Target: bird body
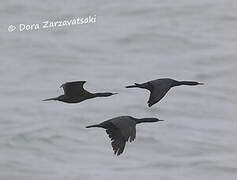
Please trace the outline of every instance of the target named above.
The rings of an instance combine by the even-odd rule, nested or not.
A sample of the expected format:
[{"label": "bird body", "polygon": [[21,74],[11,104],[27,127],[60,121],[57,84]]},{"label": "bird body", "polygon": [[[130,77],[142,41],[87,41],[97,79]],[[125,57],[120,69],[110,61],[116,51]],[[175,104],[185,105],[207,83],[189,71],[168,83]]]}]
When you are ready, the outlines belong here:
[{"label": "bird body", "polygon": [[172,87],[183,85],[187,85],[192,86],[197,85],[201,85],[204,83],[200,83],[195,81],[178,81],[173,79],[167,78],[161,78],[163,79],[158,79],[146,82],[141,84],[135,83],[135,84],[130,86],[126,86],[126,88],[141,88],[146,89],[150,91],[150,96],[148,102],[148,106],[150,107],[160,101]]},{"label": "bird body", "polygon": [[75,81],[73,82],[68,82],[61,85],[64,91],[64,94],[54,98],[51,98],[43,100],[44,101],[55,100],[67,103],[79,103],[85,100],[98,97],[106,97],[117,94],[118,93],[112,93],[108,92],[102,93],[91,93],[84,89],[83,85],[87,82],[85,81]]},{"label": "bird body", "polygon": [[111,143],[112,146],[114,151],[114,154],[119,155],[122,153],[123,153],[125,146],[126,142],[129,141],[131,142],[135,140],[136,136],[136,124],[142,123],[145,122],[152,122],[163,121],[156,118],[145,118],[139,119],[129,116],[118,116],[120,117],[116,117],[103,122],[102,123],[89,126],[85,127],[87,128],[98,127],[106,129],[106,132],[109,136],[112,142]]}]

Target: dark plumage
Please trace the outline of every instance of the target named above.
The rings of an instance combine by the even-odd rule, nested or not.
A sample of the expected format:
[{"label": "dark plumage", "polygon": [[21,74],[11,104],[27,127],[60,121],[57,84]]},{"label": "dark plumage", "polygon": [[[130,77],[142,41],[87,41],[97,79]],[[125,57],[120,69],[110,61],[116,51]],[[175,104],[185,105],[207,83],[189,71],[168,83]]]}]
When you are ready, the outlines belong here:
[{"label": "dark plumage", "polygon": [[150,107],[161,100],[172,87],[183,85],[187,85],[191,86],[198,85],[203,85],[203,83],[201,83],[193,81],[177,81],[173,79],[165,78],[161,79],[159,79],[155,80],[140,84],[136,83],[135,84],[130,86],[126,86],[126,88],[142,88],[146,89],[150,91],[150,96],[148,102],[148,106]]},{"label": "dark plumage", "polygon": [[64,91],[64,94],[54,98],[51,98],[43,100],[44,101],[54,100],[61,101],[67,103],[78,103],[88,99],[99,97],[106,97],[111,96],[116,94],[118,93],[112,93],[108,92],[102,93],[91,93],[85,90],[83,86],[86,82],[87,81],[76,81],[74,82],[68,82],[61,85]]},{"label": "dark plumage", "polygon": [[109,136],[112,142],[111,143],[111,144],[113,148],[114,154],[119,155],[124,152],[125,145],[128,140],[131,142],[135,140],[136,136],[136,124],[148,122],[154,122],[163,121],[156,118],[145,118],[139,119],[129,116],[122,116],[114,118],[103,122],[99,124],[88,126],[85,128],[98,127],[106,129],[106,132]]}]

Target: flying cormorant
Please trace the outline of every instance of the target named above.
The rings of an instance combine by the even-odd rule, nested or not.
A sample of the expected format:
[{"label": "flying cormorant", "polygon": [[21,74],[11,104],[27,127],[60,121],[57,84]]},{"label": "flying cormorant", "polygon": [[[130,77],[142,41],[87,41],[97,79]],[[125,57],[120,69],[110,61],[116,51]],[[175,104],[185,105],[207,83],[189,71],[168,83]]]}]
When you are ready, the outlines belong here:
[{"label": "flying cormorant", "polygon": [[150,96],[148,102],[147,102],[149,107],[150,107],[161,100],[171,88],[175,86],[186,85],[192,86],[197,85],[203,85],[203,83],[201,83],[193,81],[177,81],[173,79],[167,78],[161,78],[163,79],[158,79],[147,82],[141,84],[135,83],[135,85],[127,86],[125,87],[128,88],[142,88],[146,89],[150,91]]},{"label": "flying cormorant", "polygon": [[54,100],[61,101],[67,103],[78,103],[88,99],[99,97],[106,97],[117,94],[118,93],[103,92],[105,93],[91,93],[85,90],[83,86],[86,82],[87,81],[76,81],[74,82],[67,82],[61,85],[64,91],[64,94],[54,98],[51,98],[43,100],[44,101]]},{"label": "flying cormorant", "polygon": [[87,126],[86,128],[97,127],[106,129],[106,132],[111,140],[112,141],[111,144],[113,148],[114,154],[119,155],[124,152],[125,145],[128,140],[131,142],[136,139],[136,124],[150,122],[154,122],[163,121],[156,118],[143,118],[139,119],[129,116],[118,116],[120,117],[116,117],[103,122],[99,124]]}]

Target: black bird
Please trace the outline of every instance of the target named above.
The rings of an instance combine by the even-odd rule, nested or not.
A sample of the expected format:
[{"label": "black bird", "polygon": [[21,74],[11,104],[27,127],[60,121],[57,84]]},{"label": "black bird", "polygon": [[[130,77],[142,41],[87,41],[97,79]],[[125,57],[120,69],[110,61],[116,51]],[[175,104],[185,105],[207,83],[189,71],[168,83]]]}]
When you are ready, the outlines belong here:
[{"label": "black bird", "polygon": [[139,119],[129,116],[118,116],[120,117],[116,117],[103,122],[99,124],[87,126],[86,128],[97,127],[106,129],[106,132],[111,140],[112,141],[111,144],[113,148],[114,154],[119,155],[124,152],[125,145],[128,140],[131,142],[135,140],[136,136],[136,124],[150,122],[154,122],[163,121],[156,118],[145,118]]},{"label": "black bird", "polygon": [[140,84],[136,83],[134,84],[136,85],[126,86],[126,88],[142,88],[146,89],[150,91],[150,96],[148,102],[147,102],[149,107],[150,107],[160,101],[172,87],[183,85],[195,86],[196,85],[203,85],[203,83],[201,83],[193,81],[179,81],[172,79],[167,78],[164,78],[160,79],[154,80]]},{"label": "black bird", "polygon": [[64,91],[64,94],[54,98],[51,98],[43,100],[44,101],[54,100],[61,101],[67,103],[78,103],[88,99],[99,97],[106,97],[111,96],[116,94],[118,93],[103,92],[105,93],[91,93],[87,91],[83,88],[83,85],[87,82],[85,81],[76,81],[74,82],[67,82],[61,85],[60,87],[62,87]]}]

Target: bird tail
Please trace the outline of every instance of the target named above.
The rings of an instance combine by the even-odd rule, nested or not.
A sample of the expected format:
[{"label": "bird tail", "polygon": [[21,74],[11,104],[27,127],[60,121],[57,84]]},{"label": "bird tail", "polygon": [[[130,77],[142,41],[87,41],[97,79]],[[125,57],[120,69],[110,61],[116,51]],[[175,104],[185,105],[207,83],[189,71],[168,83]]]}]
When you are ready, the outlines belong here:
[{"label": "bird tail", "polygon": [[43,101],[58,100],[58,97],[54,97],[56,98],[52,98],[44,99]]},{"label": "bird tail", "polygon": [[102,127],[98,124],[94,125],[86,126],[86,128],[98,127]]},{"label": "bird tail", "polygon": [[140,87],[141,85],[142,84],[134,83],[134,85],[126,86],[126,88],[131,88]]}]

